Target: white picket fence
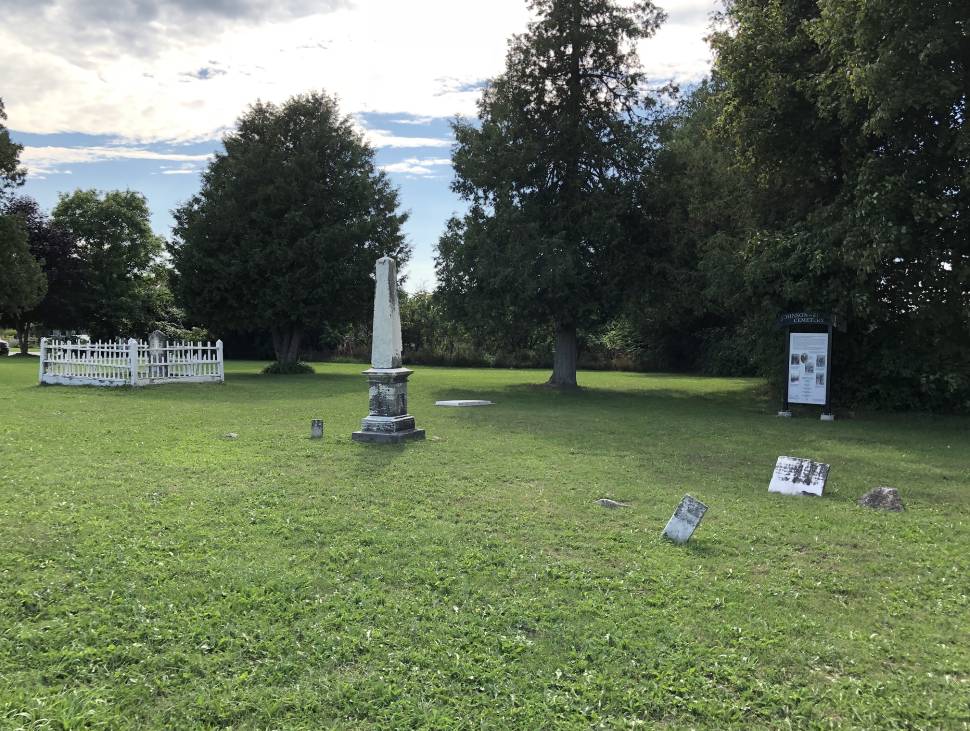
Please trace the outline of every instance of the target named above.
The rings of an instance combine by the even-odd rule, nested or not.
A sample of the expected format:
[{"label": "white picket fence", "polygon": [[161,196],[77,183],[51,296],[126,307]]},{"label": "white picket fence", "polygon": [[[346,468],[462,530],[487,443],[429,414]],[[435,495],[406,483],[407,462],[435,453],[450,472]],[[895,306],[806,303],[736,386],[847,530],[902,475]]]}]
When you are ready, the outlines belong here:
[{"label": "white picket fence", "polygon": [[188,382],[224,382],[223,342],[219,340],[215,343],[167,341],[154,347],[147,342],[133,339],[126,341],[84,343],[41,338],[40,347],[39,379],[41,384],[117,386],[140,386],[165,383]]}]

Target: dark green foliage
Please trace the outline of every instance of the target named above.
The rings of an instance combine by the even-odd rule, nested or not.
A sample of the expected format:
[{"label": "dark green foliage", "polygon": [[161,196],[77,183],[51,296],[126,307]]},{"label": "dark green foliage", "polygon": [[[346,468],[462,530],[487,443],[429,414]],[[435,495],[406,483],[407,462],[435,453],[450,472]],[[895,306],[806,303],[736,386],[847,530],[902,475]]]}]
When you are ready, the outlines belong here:
[{"label": "dark green foliage", "polygon": [[438,245],[437,272],[442,292],[455,317],[477,332],[490,332],[525,341],[537,325],[556,331],[557,345],[552,384],[575,385],[577,330],[605,320],[616,305],[616,288],[610,284],[628,239],[622,223],[632,205],[631,191],[649,154],[651,127],[642,114],[652,101],[643,95],[634,43],[653,34],[663,14],[647,1],[622,6],[611,0],[537,0],[529,4],[539,16],[526,33],[511,39],[504,72],[487,86],[480,99],[478,124],[457,119],[453,126],[457,141],[453,161],[457,176],[452,188],[472,205],[464,219],[452,219]]},{"label": "dark green foliage", "polygon": [[85,272],[78,241],[69,231],[56,225],[40,209],[36,201],[27,197],[18,197],[10,201],[3,209],[5,215],[16,216],[25,228],[31,253],[41,264],[48,284],[44,298],[30,309],[22,310],[16,317],[5,319],[16,329],[21,345],[22,352],[26,353],[28,334],[32,325],[41,323],[48,328],[71,329],[84,327],[86,313],[83,307],[85,292]]},{"label": "dark green foliage", "polygon": [[52,213],[51,225],[75,239],[83,271],[84,285],[80,303],[90,335],[95,339],[111,339],[124,336],[141,335],[157,317],[163,274],[156,265],[163,250],[163,240],[151,231],[147,202],[143,195],[132,190],[101,192],[90,190],[78,190],[70,194],[62,194]]},{"label": "dark green foliage", "polygon": [[847,327],[835,340],[832,383],[836,402],[900,408],[970,409],[970,228],[970,138],[965,121],[970,55],[963,10],[953,3],[814,1],[740,0],[729,5],[722,30],[712,36],[716,59],[713,78],[684,100],[661,128],[662,146],[643,189],[636,276],[651,283],[641,292],[627,285],[631,313],[661,366],[723,373],[756,370],[774,381],[781,373],[783,334],[772,326],[778,313],[795,310],[834,312]]},{"label": "dark green foliage", "polygon": [[273,375],[296,375],[313,374],[315,372],[312,366],[306,363],[300,361],[290,362],[285,362],[275,361],[261,370],[262,374]]},{"label": "dark green foliage", "polygon": [[376,259],[386,255],[396,258],[401,268],[411,253],[400,228],[408,216],[398,212],[398,197],[384,173],[374,169],[373,152],[354,128],[351,119],[340,114],[334,98],[316,93],[293,97],[281,106],[258,102],[240,118],[236,130],[223,138],[224,151],[218,154],[204,174],[201,192],[175,211],[175,242],[172,248],[178,299],[193,320],[204,322],[211,330],[271,333],[278,362],[296,363],[304,331],[325,326],[332,332],[366,319],[373,302],[373,270]]},{"label": "dark green foliage", "polygon": [[882,404],[889,407],[970,408],[970,133],[966,121],[970,59],[966,7],[944,0],[925,2],[822,0],[815,2],[767,2],[744,0],[732,4],[729,14],[735,32],[714,35],[718,72],[724,82],[720,129],[764,205],[754,206],[757,232],[749,237],[739,259],[752,310],[820,309],[840,314],[848,329],[835,350],[833,384],[840,399]]},{"label": "dark green foliage", "polygon": [[7,197],[12,189],[23,184],[26,172],[19,164],[19,155],[23,148],[11,140],[8,130],[3,123],[7,117],[2,99],[0,99],[0,203]]},{"label": "dark green foliage", "polygon": [[21,313],[35,306],[43,297],[47,289],[47,281],[39,261],[31,254],[27,234],[19,217],[11,215],[0,215],[0,321],[15,321]]}]

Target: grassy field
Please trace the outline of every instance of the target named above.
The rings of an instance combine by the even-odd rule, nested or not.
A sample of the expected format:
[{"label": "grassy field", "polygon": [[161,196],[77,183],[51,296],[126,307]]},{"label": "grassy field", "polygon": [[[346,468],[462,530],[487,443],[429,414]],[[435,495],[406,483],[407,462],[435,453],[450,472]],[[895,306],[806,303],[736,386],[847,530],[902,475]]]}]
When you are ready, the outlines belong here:
[{"label": "grassy field", "polygon": [[[863,416],[826,425],[815,417],[779,420],[757,381],[620,373],[582,373],[583,391],[563,395],[540,387],[545,372],[418,368],[411,380],[411,409],[429,440],[402,446],[362,446],[349,440],[368,404],[360,365],[318,365],[316,376],[266,377],[255,363],[228,363],[227,383],[112,390],[36,386],[36,364],[12,359],[0,368],[0,728],[506,728],[969,728],[970,724],[970,419],[919,416]],[[825,498],[785,497],[766,492],[773,464],[780,453],[815,458],[833,465]],[[707,502],[710,511],[689,545],[677,547],[659,534],[684,492]],[[908,511],[900,514],[875,513],[856,506],[857,497],[877,484],[899,487]],[[497,405],[482,409],[436,409],[434,399],[491,398]],[[630,509],[606,510],[592,504],[600,496],[628,501]],[[309,421],[325,419],[325,441],[309,441]]]}]

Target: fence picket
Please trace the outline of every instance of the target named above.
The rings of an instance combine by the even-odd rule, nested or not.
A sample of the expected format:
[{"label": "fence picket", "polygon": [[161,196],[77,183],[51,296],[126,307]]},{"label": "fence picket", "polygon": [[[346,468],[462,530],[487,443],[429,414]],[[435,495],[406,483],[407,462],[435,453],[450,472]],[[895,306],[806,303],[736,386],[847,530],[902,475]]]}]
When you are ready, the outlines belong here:
[{"label": "fence picket", "polygon": [[224,370],[222,341],[211,342],[167,341],[159,351],[153,352],[147,342],[133,339],[82,343],[65,340],[42,338],[38,372],[40,383],[52,383],[68,385],[132,385],[136,386],[184,381],[203,382],[224,382]]}]

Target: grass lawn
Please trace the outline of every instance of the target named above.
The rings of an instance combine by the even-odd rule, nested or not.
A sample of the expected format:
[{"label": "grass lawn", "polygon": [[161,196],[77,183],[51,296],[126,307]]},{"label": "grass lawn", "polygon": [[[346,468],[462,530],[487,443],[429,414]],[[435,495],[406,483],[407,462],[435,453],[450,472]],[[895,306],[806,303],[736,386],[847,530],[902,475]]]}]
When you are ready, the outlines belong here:
[{"label": "grass lawn", "polygon": [[[882,414],[825,424],[813,418],[777,419],[757,380],[582,372],[582,392],[561,394],[539,387],[546,372],[417,368],[411,379],[410,407],[429,440],[400,446],[359,445],[349,439],[367,408],[366,382],[356,365],[318,365],[316,376],[266,377],[257,363],[229,363],[226,385],[174,385],[128,390],[36,386],[36,361],[9,360],[0,372],[0,728],[628,728],[969,728],[970,717],[970,419]],[[825,498],[787,497],[766,492],[775,458],[781,454],[814,458],[833,465]],[[659,534],[684,492],[710,505],[692,542],[678,548]],[[877,484],[899,487],[907,512],[878,514],[856,506],[857,497]],[[491,398],[497,405],[479,409],[436,409],[434,399]],[[630,509],[606,510],[592,503],[602,496],[630,502]],[[325,441],[308,440],[311,417],[326,421]]]}]

